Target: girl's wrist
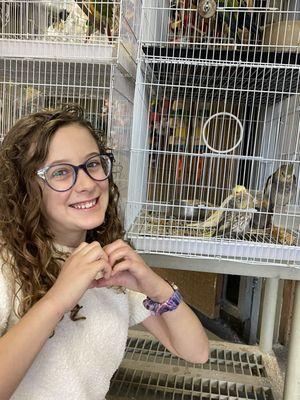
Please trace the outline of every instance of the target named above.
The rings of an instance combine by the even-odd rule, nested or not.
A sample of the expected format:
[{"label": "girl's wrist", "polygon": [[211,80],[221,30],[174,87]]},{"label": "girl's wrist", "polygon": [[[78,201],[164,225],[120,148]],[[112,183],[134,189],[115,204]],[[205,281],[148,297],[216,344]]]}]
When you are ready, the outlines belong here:
[{"label": "girl's wrist", "polygon": [[159,300],[159,296],[156,301],[151,298],[147,297],[143,302],[143,305],[150,311],[152,315],[158,316],[164,314],[165,312],[172,311],[176,310],[179,305],[182,301],[182,297],[179,291],[177,286],[173,283],[168,283],[169,287],[172,289],[172,293],[166,300],[160,301]]},{"label": "girl's wrist", "polygon": [[43,303],[44,307],[46,307],[49,312],[57,317],[57,318],[59,322],[64,315],[66,311],[61,307],[59,306],[57,301],[55,301],[53,297],[50,295],[48,295],[49,291],[40,301]]},{"label": "girl's wrist", "polygon": [[171,297],[174,292],[174,290],[170,284],[167,281],[163,280],[163,284],[159,289],[156,294],[146,296],[154,302],[160,303],[164,303],[165,302]]}]

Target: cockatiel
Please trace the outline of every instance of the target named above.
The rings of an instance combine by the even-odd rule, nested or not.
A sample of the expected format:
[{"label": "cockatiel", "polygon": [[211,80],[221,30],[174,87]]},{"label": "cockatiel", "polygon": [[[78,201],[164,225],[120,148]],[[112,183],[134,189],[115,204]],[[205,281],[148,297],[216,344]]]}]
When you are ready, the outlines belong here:
[{"label": "cockatiel", "polygon": [[[235,198],[240,197],[242,193],[247,193],[247,194],[244,198],[243,203],[244,205],[246,203],[245,199],[248,195],[247,191],[245,187],[240,185],[236,185],[232,190],[231,194],[227,197],[225,199],[221,204],[219,208],[211,214],[209,218],[202,222],[194,222],[189,224],[187,226],[195,229],[208,230],[215,230],[219,226],[221,226],[220,223],[223,218],[224,213],[224,209],[235,208],[238,208],[231,205],[235,202]],[[254,202],[252,206],[252,196],[249,195],[250,199],[251,200],[248,208],[254,208]]]},{"label": "cockatiel", "polygon": [[294,200],[296,194],[297,188],[297,181],[295,176],[293,173],[293,164],[283,164],[270,176],[268,178],[264,189],[263,196],[266,201],[268,201],[269,206],[268,208],[270,212],[274,212],[275,205],[279,207],[285,206]]},{"label": "cockatiel", "polygon": [[78,5],[87,16],[88,18],[88,37],[97,30],[104,34],[108,36],[109,40],[112,40],[113,17],[114,11],[114,4],[113,0],[107,0],[103,3],[99,1],[95,1],[75,0]]},{"label": "cockatiel", "polygon": [[255,207],[258,212],[254,216],[252,223],[252,228],[257,229],[264,229],[272,227],[272,219],[275,206],[282,207],[294,200],[297,188],[297,183],[295,175],[293,173],[293,164],[284,164],[277,169],[273,174],[269,176],[262,192],[258,193],[255,198]]},{"label": "cockatiel", "polygon": [[235,188],[235,189],[231,198],[228,202],[226,206],[228,210],[223,210],[220,219],[216,228],[216,236],[232,237],[236,238],[242,235],[249,230],[251,221],[253,217],[255,211],[254,206],[254,200],[251,194],[247,190],[244,186],[239,186]]}]

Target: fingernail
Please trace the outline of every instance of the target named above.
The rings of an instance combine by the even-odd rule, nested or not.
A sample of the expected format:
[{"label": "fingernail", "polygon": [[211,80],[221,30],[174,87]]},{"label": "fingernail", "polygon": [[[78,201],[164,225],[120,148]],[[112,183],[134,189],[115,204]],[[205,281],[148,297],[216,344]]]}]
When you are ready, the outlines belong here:
[{"label": "fingernail", "polygon": [[99,272],[98,272],[95,278],[97,280],[102,278],[103,277],[103,273],[101,271]]}]

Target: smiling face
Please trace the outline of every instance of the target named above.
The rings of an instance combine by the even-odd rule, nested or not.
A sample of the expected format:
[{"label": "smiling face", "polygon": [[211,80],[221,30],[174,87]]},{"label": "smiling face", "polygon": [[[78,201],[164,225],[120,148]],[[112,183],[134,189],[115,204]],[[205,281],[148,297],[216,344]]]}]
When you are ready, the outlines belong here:
[{"label": "smiling face", "polygon": [[[56,241],[60,244],[75,247],[85,240],[86,232],[102,224],[104,220],[109,198],[109,184],[108,180],[100,181],[96,181],[92,179],[80,168],[75,185],[70,190],[63,192],[57,192],[50,188],[44,181],[40,180],[42,186],[43,196],[43,213],[54,236]],[[77,124],[60,127],[55,133],[51,141],[47,158],[41,167],[61,163],[69,163],[74,165],[78,165],[83,163],[92,156],[100,152],[98,146],[88,129]]]}]

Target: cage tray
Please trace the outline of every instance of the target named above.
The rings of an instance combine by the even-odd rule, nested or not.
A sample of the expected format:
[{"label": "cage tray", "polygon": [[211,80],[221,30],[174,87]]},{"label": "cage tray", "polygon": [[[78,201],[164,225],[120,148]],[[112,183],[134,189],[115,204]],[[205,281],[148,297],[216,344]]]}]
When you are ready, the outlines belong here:
[{"label": "cage tray", "polygon": [[213,229],[201,229],[201,222],[198,226],[195,222],[181,220],[177,218],[168,218],[165,213],[160,213],[159,218],[155,212],[142,210],[129,231],[128,236],[137,250],[143,252],[155,253],[193,257],[213,258],[218,257],[235,260],[265,262],[263,263],[295,264],[300,266],[300,254],[299,237],[294,244],[281,244],[279,237],[275,238],[266,230],[264,234],[254,235],[247,233],[242,237],[238,238],[229,238],[214,236],[215,233]]}]

